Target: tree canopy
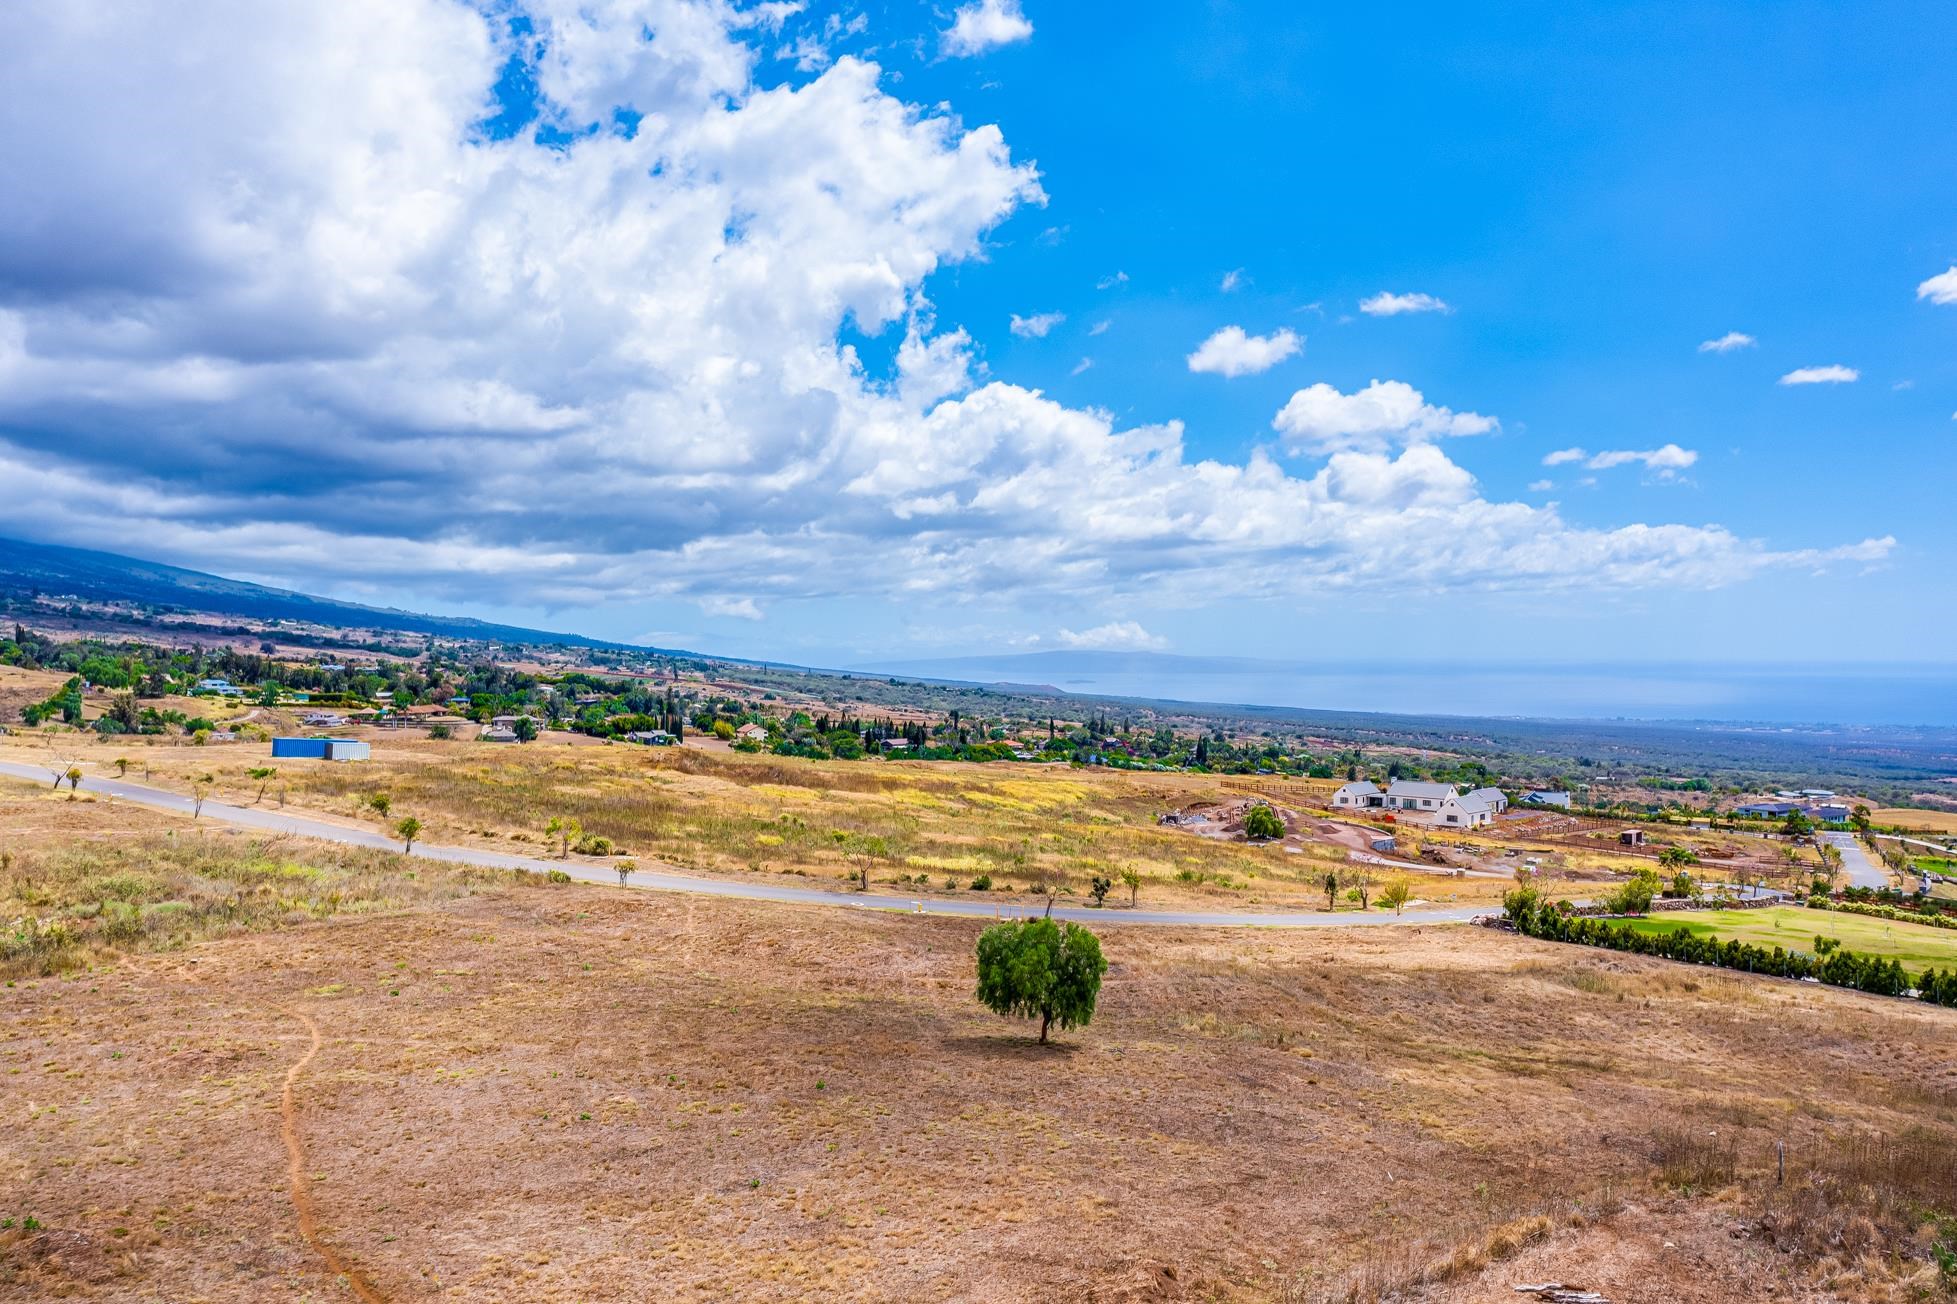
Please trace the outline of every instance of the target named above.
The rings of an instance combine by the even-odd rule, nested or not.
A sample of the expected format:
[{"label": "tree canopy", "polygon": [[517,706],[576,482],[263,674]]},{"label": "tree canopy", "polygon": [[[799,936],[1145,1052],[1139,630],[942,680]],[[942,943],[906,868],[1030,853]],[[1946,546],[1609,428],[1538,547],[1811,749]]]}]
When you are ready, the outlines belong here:
[{"label": "tree canopy", "polygon": [[1102,978],[1107,968],[1097,936],[1083,927],[1042,918],[998,924],[984,931],[977,944],[978,999],[995,1013],[1009,1017],[1038,1017],[1041,1021],[1039,1041],[1046,1044],[1050,1025],[1065,1030],[1091,1022]]}]

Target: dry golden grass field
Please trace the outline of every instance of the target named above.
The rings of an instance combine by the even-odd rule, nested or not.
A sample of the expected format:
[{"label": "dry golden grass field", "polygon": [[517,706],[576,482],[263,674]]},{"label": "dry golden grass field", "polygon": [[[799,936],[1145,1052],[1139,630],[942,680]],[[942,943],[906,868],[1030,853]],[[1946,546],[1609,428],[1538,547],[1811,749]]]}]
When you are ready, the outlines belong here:
[{"label": "dry golden grass field", "polygon": [[1957,812],[1885,807],[1871,811],[1871,819],[1877,824],[1897,827],[1910,830],[1947,834],[1957,834]]},{"label": "dry golden grass field", "polygon": [[[0,759],[63,768],[71,759],[91,775],[125,777],[187,794],[203,775],[212,799],[313,813],[377,830],[408,814],[422,821],[424,841],[546,855],[562,846],[544,832],[551,817],[569,819],[637,861],[711,874],[788,876],[838,888],[867,865],[876,888],[910,895],[971,894],[974,879],[988,879],[995,896],[1085,898],[1096,875],[1114,881],[1110,903],[1240,909],[1324,909],[1324,874],[1353,870],[1349,847],[1317,832],[1325,820],[1305,817],[1281,846],[1211,838],[1156,823],[1163,812],[1200,802],[1237,802],[1256,794],[1303,813],[1314,795],[1302,784],[1189,774],[1088,771],[1057,766],[892,762],[816,762],[703,748],[642,748],[557,733],[526,746],[483,744],[368,731],[375,751],[371,762],[273,761],[265,743],[210,744],[76,735],[0,739]],[[1418,901],[1443,906],[1494,904],[1510,882],[1497,877],[1457,877],[1436,868],[1368,866],[1376,885],[1406,876]],[[1593,879],[1610,867],[1642,863],[1585,851],[1550,858],[1574,879]],[[385,817],[370,802],[379,793],[388,800]],[[254,778],[250,771],[270,766],[275,776]],[[1409,851],[1422,835],[1406,833]]]},{"label": "dry golden grass field", "polygon": [[[0,911],[68,919],[91,940],[37,950],[11,933],[0,1041],[0,1300],[199,1300],[1509,1300],[1520,1282],[1578,1282],[1623,1301],[1908,1300],[1937,1297],[1931,1247],[1957,1203],[1957,1015],[1917,1005],[1446,926],[1295,932],[1102,926],[1110,967],[1096,1020],[1047,1048],[972,1000],[974,923],[559,885],[289,839],[269,841],[13,782],[0,785]],[[1774,1182],[1774,1143],[1788,1146],[1787,1183]]]}]

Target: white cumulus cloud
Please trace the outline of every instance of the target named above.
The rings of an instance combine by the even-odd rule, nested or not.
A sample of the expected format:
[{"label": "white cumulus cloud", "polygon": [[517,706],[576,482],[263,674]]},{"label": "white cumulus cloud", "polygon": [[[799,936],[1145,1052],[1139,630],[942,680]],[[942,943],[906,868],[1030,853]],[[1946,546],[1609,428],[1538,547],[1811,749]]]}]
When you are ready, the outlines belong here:
[{"label": "white cumulus cloud", "polygon": [[1642,465],[1663,479],[1672,479],[1679,472],[1696,464],[1699,455],[1696,451],[1685,449],[1674,443],[1668,443],[1659,448],[1644,450],[1608,450],[1592,454],[1580,447],[1555,450],[1542,458],[1543,466],[1554,466],[1580,464],[1590,470],[1606,470],[1633,464]]},{"label": "white cumulus cloud", "polygon": [[1246,282],[1246,277],[1244,269],[1238,268],[1228,272],[1222,277],[1219,288],[1222,293],[1231,293],[1242,287]]},{"label": "white cumulus cloud", "polygon": [[1056,637],[1063,646],[1073,649],[1112,650],[1159,650],[1168,646],[1167,640],[1148,631],[1136,621],[1128,620],[1109,623],[1080,632],[1064,629],[1059,630]]},{"label": "white cumulus cloud", "polygon": [[[970,335],[931,308],[931,279],[980,257],[993,231],[1045,199],[1038,177],[992,125],[968,126],[952,107],[905,102],[876,64],[844,52],[804,75],[762,54],[777,13],[791,34],[811,18],[704,0],[301,0],[223,6],[125,0],[111,23],[83,4],[20,6],[0,54],[0,463],[8,534],[120,551],[368,600],[416,597],[557,610],[638,602],[752,619],[784,602],[908,603],[953,595],[1079,603],[1124,596],[1196,605],[1239,594],[1277,602],[1342,590],[1471,587],[1720,586],[1776,569],[1880,561],[1893,539],[1785,551],[1714,524],[1596,526],[1489,493],[1433,441],[1495,429],[1494,419],[1434,406],[1404,383],[1299,390],[1274,422],[1288,447],[1326,455],[1306,474],[1259,450],[1233,460],[1190,453],[1179,421],[1137,426],[985,374]],[[513,59],[535,80],[535,114],[500,118],[495,89]],[[855,17],[822,38],[845,44]]]},{"label": "white cumulus cloud", "polygon": [[1669,479],[1697,463],[1698,453],[1694,450],[1687,450],[1674,443],[1668,443],[1658,448],[1646,450],[1614,450],[1601,452],[1591,457],[1585,464],[1588,469],[1603,470],[1638,463],[1662,478]]},{"label": "white cumulus cloud", "polygon": [[1043,338],[1055,328],[1066,320],[1065,314],[1057,311],[1036,314],[1024,317],[1017,314],[1011,314],[1009,326],[1012,334],[1024,338]]},{"label": "white cumulus cloud", "polygon": [[1189,371],[1233,377],[1260,373],[1299,353],[1304,345],[1303,337],[1288,329],[1281,329],[1267,336],[1250,335],[1241,326],[1231,325],[1218,330],[1186,358]]},{"label": "white cumulus cloud", "polygon": [[1362,313],[1373,316],[1393,316],[1407,314],[1435,312],[1446,313],[1451,311],[1450,306],[1438,297],[1424,293],[1397,294],[1390,292],[1382,292],[1361,301],[1359,306]]},{"label": "white cumulus cloud", "polygon": [[1288,452],[1325,452],[1346,449],[1380,450],[1398,444],[1416,443],[1438,438],[1484,434],[1499,428],[1496,419],[1428,404],[1421,393],[1403,382],[1374,380],[1363,389],[1348,395],[1321,381],[1294,393],[1273,420],[1273,427],[1284,435]]},{"label": "white cumulus cloud", "polygon": [[1821,366],[1798,368],[1781,376],[1778,383],[1785,386],[1850,383],[1860,380],[1860,373],[1857,369],[1841,365],[1826,365]]},{"label": "white cumulus cloud", "polygon": [[1701,353],[1717,353],[1721,354],[1755,346],[1758,342],[1753,336],[1737,331],[1730,331],[1721,336],[1701,342],[1697,351]]},{"label": "white cumulus cloud", "polygon": [[698,600],[701,609],[708,615],[759,621],[764,618],[764,613],[752,598],[721,595],[707,595]]},{"label": "white cumulus cloud", "polygon": [[1957,264],[1947,270],[1921,282],[1917,288],[1916,297],[1920,300],[1926,299],[1936,305],[1948,305],[1957,304]]},{"label": "white cumulus cloud", "polygon": [[975,56],[1001,46],[1028,39],[1033,35],[1033,25],[1024,15],[1018,0],[978,0],[956,9],[951,27],[941,33],[941,47],[946,54],[955,57]]}]

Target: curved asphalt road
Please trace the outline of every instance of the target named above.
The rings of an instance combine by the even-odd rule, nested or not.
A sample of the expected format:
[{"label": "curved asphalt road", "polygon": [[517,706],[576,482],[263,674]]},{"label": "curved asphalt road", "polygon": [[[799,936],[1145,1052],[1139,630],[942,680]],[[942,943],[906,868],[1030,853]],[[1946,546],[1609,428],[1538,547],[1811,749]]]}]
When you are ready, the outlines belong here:
[{"label": "curved asphalt road", "polygon": [[1853,834],[1841,832],[1825,832],[1820,835],[1838,849],[1842,857],[1842,868],[1851,886],[1885,890],[1892,885],[1890,876],[1884,868],[1873,861]]},{"label": "curved asphalt road", "polygon": [[[631,875],[631,886],[645,889],[798,904],[991,919],[1020,917],[1042,912],[1044,907],[979,899],[902,898],[698,877],[675,872],[640,868]],[[1054,918],[1106,924],[1288,928],[1344,927],[1463,922],[1490,912],[1485,906],[1418,911],[1406,918],[1381,912],[1244,913],[1102,909],[1055,905],[1051,912]],[[246,828],[311,837],[346,845],[400,851],[400,843],[380,833],[280,811],[239,807],[208,800],[202,806],[201,818]],[[587,882],[616,883],[617,874],[610,864],[565,861],[418,842],[410,854],[417,858],[537,872],[560,871]],[[83,777],[80,787],[105,796],[189,816],[194,811],[191,797],[118,779]],[[45,767],[0,761],[0,774],[42,783],[51,783],[52,773]]]}]

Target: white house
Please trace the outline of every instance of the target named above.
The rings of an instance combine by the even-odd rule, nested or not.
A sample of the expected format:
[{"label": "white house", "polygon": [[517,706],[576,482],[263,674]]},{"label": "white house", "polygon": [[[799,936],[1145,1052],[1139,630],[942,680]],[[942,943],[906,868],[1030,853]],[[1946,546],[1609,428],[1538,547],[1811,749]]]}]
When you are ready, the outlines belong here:
[{"label": "white house", "polygon": [[1394,780],[1386,790],[1384,804],[1389,809],[1431,814],[1438,810],[1443,802],[1457,796],[1457,788],[1447,784],[1406,780]]},{"label": "white house", "polygon": [[1332,805],[1336,808],[1343,809],[1363,808],[1383,805],[1381,790],[1371,781],[1360,780],[1346,783],[1333,793]]},{"label": "white house", "polygon": [[767,728],[759,723],[749,722],[738,727],[735,732],[737,738],[744,741],[755,742],[765,742],[769,736]]},{"label": "white house", "polygon": [[1334,792],[1331,802],[1335,809],[1388,809],[1403,817],[1413,817],[1436,825],[1465,828],[1485,826],[1509,808],[1508,798],[1499,789],[1485,788],[1462,794],[1455,785],[1409,780],[1394,780],[1384,792],[1369,781],[1348,782]]},{"label": "white house", "polygon": [[1492,822],[1498,812],[1492,802],[1482,794],[1491,790],[1478,790],[1464,795],[1448,795],[1430,817],[1433,824],[1449,827],[1471,828],[1484,826]]},{"label": "white house", "polygon": [[1559,790],[1531,790],[1522,797],[1523,804],[1537,806],[1550,806],[1568,809],[1572,806],[1571,794],[1567,791]]}]

